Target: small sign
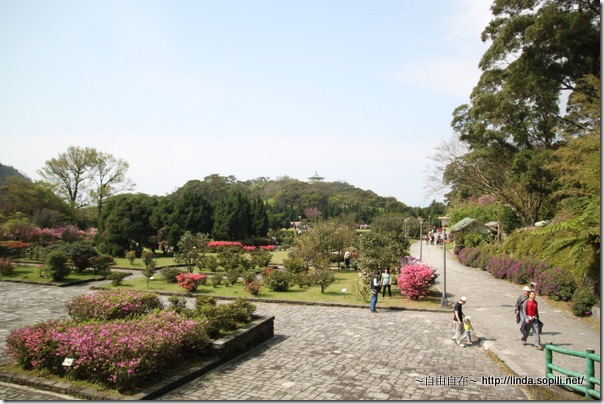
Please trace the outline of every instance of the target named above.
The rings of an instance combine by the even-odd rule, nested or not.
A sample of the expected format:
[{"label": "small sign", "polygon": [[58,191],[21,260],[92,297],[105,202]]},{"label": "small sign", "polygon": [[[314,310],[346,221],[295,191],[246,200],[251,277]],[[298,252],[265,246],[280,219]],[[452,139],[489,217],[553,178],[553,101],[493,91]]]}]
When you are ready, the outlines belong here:
[{"label": "small sign", "polygon": [[72,366],[74,359],[72,358],[65,358],[62,364],[62,366],[68,367]]},{"label": "small sign", "polygon": [[341,291],[341,293],[345,294],[347,291],[346,287],[345,289],[344,287]]}]

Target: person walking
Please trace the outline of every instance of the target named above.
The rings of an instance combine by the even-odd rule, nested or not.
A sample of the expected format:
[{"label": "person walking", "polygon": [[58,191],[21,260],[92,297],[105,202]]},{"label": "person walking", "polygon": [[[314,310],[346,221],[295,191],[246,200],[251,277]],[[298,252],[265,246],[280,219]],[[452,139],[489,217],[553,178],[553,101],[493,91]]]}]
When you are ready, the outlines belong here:
[{"label": "person walking", "polygon": [[539,320],[538,305],[537,301],[535,299],[535,291],[530,291],[528,298],[523,305],[523,312],[526,326],[526,330],[522,341],[523,345],[526,345],[526,341],[529,335],[531,328],[534,336],[534,346],[539,350],[544,350],[540,342]]},{"label": "person walking", "polygon": [[379,278],[379,271],[375,270],[374,270],[373,274],[370,280],[371,288],[371,293],[370,310],[373,314],[377,312],[376,307],[381,284]]},{"label": "person walking", "polygon": [[517,299],[515,307],[516,323],[520,325],[520,331],[522,335],[521,337],[521,341],[526,341],[527,336],[525,335],[526,331],[526,327],[525,318],[523,311],[523,306],[527,299],[531,290],[528,286],[523,286],[523,292]]},{"label": "person walking", "polygon": [[351,253],[349,250],[345,250],[347,251],[344,254],[344,260],[345,268],[348,270],[350,267],[350,263]]},{"label": "person walking", "polygon": [[385,268],[384,271],[381,276],[382,293],[382,297],[384,298],[386,289],[388,289],[388,293],[390,298],[392,297],[391,292],[391,280],[392,278],[390,273],[389,268]]},{"label": "person walking", "polygon": [[455,334],[452,338],[459,346],[461,337],[464,332],[463,318],[464,318],[463,310],[463,306],[467,301],[467,296],[462,296],[459,300],[454,307],[454,318],[453,316],[454,323],[454,327]]}]

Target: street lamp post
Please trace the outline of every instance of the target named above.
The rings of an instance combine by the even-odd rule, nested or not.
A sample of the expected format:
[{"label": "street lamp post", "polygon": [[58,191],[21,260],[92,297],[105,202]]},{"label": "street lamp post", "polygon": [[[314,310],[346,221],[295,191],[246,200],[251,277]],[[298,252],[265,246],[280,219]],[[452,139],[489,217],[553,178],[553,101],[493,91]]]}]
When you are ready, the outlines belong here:
[{"label": "street lamp post", "polygon": [[447,307],[448,304],[446,294],[446,226],[450,218],[445,216],[446,217],[441,217],[437,218],[441,221],[442,233],[443,257],[443,293],[441,301],[441,307]]},{"label": "street lamp post", "polygon": [[421,217],[418,217],[419,224],[420,228],[420,262],[422,259],[422,251],[423,239],[423,235],[422,226],[425,219]]}]

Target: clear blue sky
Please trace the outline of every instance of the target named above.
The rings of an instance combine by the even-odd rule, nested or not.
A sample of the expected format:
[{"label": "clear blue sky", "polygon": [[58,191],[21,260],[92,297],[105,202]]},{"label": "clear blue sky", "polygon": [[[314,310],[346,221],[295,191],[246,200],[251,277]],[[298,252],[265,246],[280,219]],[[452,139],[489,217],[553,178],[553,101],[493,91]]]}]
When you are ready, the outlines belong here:
[{"label": "clear blue sky", "polygon": [[13,166],[35,180],[40,178],[36,173],[46,161],[66,151],[69,146],[93,147],[130,163],[129,177],[137,184],[135,191],[157,195],[168,194],[189,181],[213,174],[232,175],[241,180],[287,176],[305,181],[316,171],[328,181],[342,181],[384,196],[392,196],[411,206],[426,206],[439,196],[426,197],[425,179],[435,147],[452,136],[451,121],[454,108],[469,101],[469,96],[480,75],[477,65],[488,45],[481,42],[480,34],[491,18],[489,0],[284,0],[62,1],[0,0],[0,163]]}]

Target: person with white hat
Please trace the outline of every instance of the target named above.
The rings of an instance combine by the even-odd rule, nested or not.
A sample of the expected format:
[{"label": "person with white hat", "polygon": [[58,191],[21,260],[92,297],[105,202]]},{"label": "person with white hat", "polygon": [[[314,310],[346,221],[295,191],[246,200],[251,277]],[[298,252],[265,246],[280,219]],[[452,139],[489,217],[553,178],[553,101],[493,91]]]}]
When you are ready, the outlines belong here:
[{"label": "person with white hat", "polygon": [[454,319],[455,335],[451,338],[455,340],[458,345],[460,344],[460,339],[464,332],[463,320],[464,316],[462,308],[465,304],[467,300],[467,296],[462,296],[459,300],[455,305],[454,310],[454,316],[453,321]]},{"label": "person with white hat", "polygon": [[523,286],[523,292],[518,298],[515,307],[516,323],[520,325],[520,331],[522,335],[521,337],[521,341],[526,341],[527,336],[526,329],[525,320],[522,308],[524,304],[528,298],[531,290],[529,286]]}]

